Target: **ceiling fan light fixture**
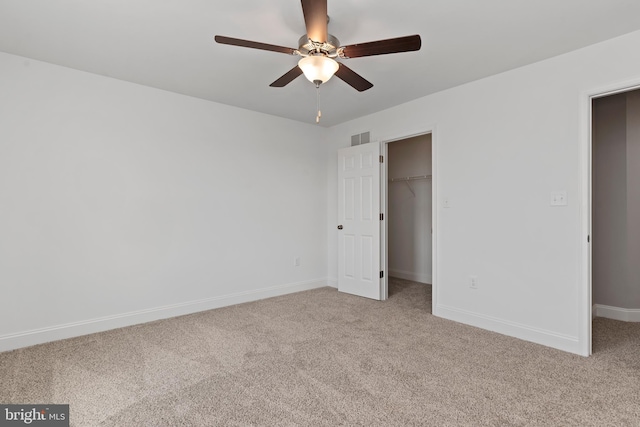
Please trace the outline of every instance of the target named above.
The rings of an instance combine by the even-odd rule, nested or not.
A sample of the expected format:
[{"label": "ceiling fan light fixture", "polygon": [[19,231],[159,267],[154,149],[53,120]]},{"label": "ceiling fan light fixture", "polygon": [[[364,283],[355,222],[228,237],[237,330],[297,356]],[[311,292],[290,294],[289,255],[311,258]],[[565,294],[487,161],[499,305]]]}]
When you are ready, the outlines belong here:
[{"label": "ceiling fan light fixture", "polygon": [[324,83],[330,79],[337,71],[339,67],[338,63],[333,59],[323,55],[311,55],[301,59],[298,63],[298,65],[303,72],[305,76],[310,82],[314,83],[317,81]]}]

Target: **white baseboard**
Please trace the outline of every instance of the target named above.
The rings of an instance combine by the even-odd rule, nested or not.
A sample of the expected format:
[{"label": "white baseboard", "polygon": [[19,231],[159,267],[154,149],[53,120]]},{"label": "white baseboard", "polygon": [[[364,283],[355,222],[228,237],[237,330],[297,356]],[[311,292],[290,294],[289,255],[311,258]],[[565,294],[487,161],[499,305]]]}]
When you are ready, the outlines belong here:
[{"label": "white baseboard", "polygon": [[447,306],[437,305],[433,313],[439,317],[488,330],[509,336],[543,345],[583,356],[588,356],[588,354],[583,354],[581,343],[577,337],[562,334],[504,320]]},{"label": "white baseboard", "polygon": [[595,304],[593,309],[594,317],[602,317],[611,319],[616,320],[628,322],[640,322],[640,309],[628,309],[610,306],[605,305]]},{"label": "white baseboard", "polygon": [[432,284],[432,279],[431,275],[423,274],[419,274],[414,272],[391,269],[389,269],[389,277],[396,277],[402,279],[409,280],[421,283]]},{"label": "white baseboard", "polygon": [[282,285],[198,300],[120,314],[31,330],[0,336],[0,352],[7,351],[48,342],[80,336],[147,322],[174,317],[242,303],[328,286],[327,278]]},{"label": "white baseboard", "polygon": [[338,279],[336,278],[329,278],[327,281],[327,285],[329,286],[337,289],[338,287]]}]

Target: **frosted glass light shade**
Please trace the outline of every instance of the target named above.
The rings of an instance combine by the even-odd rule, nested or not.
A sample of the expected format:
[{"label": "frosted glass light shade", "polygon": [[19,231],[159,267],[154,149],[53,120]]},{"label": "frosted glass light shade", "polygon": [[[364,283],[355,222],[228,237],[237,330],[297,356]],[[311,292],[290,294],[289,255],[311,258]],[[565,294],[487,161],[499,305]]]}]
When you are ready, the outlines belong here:
[{"label": "frosted glass light shade", "polygon": [[337,62],[331,58],[319,55],[320,56],[308,56],[303,58],[299,61],[298,65],[302,70],[306,78],[311,82],[320,81],[324,83],[330,79],[333,75],[338,70],[339,66]]}]

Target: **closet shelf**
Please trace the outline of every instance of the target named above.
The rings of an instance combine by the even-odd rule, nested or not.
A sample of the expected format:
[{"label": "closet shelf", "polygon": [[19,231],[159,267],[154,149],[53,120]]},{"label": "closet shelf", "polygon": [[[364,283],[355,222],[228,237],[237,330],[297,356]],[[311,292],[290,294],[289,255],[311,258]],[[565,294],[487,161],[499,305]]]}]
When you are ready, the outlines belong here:
[{"label": "closet shelf", "polygon": [[409,181],[416,180],[429,179],[433,176],[429,175],[417,175],[419,176],[400,177],[396,178],[392,178],[389,180],[390,182]]},{"label": "closet shelf", "polygon": [[393,178],[389,179],[389,182],[405,182],[407,185],[410,191],[413,195],[415,198],[415,192],[411,186],[410,181],[427,179],[431,179],[431,175],[420,175],[416,176],[402,177],[397,178]]}]

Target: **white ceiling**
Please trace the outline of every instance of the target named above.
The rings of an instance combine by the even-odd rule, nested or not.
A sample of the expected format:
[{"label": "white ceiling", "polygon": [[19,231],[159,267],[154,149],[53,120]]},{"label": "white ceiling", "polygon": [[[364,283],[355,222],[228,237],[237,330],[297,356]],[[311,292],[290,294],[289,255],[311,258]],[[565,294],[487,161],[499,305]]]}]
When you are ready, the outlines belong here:
[{"label": "white ceiling", "polygon": [[[269,84],[294,66],[299,58],[289,55],[217,44],[212,40],[216,34],[296,48],[298,39],[305,31],[300,1],[294,0],[0,0],[0,51],[218,102],[314,124],[316,97],[314,86],[302,76],[284,88],[270,88]],[[422,35],[422,49],[417,52],[344,60],[345,64],[374,84],[373,89],[360,93],[335,77],[321,87],[322,125],[330,126],[448,88],[537,61],[640,29],[640,0],[329,0],[330,32],[345,45],[415,34]]]}]

